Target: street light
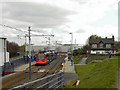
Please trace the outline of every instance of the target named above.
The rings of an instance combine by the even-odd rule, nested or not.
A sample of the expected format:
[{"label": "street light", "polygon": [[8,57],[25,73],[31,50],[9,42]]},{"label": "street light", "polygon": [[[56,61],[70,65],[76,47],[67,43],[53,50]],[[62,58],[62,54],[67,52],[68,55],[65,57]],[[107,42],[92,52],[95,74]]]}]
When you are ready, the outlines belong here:
[{"label": "street light", "polygon": [[73,42],[73,33],[68,33],[71,34],[71,53],[73,49],[73,44],[72,46]]},{"label": "street light", "polygon": [[73,44],[72,46],[73,42],[73,33],[68,33],[71,34],[71,49],[70,47],[71,51],[71,65],[73,65],[73,57],[72,59],[73,51]]}]

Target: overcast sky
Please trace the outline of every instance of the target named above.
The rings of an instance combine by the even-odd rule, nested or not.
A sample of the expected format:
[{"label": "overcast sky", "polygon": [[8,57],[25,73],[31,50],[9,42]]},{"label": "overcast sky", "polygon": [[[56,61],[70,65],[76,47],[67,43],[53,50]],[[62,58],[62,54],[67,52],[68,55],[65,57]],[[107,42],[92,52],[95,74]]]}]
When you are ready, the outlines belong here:
[{"label": "overcast sky", "polygon": [[[109,39],[113,35],[115,36],[115,40],[118,40],[118,1],[120,0],[28,0],[30,1],[22,0],[16,0],[19,2],[15,2],[15,0],[5,0],[0,3],[0,7],[2,14],[1,19],[1,23],[5,25],[6,25],[26,31],[28,30],[28,26],[30,26],[33,31],[30,33],[37,34],[48,34],[48,35],[53,34],[56,36],[51,38],[53,45],[55,41],[59,41],[63,43],[70,43],[71,37],[70,32],[74,33],[73,34],[73,43],[75,43],[75,39],[76,39],[76,43],[81,44],[85,44],[87,40],[87,39],[90,35],[95,34],[104,38],[105,37],[109,37]],[[0,30],[0,37],[7,37],[8,40],[17,42],[21,45],[24,44],[24,38],[17,38],[17,35],[25,36],[25,32],[22,32],[11,29],[5,27],[1,29]],[[42,45],[47,43],[45,42],[49,40],[48,39],[44,37],[32,37],[32,42],[36,45]],[[33,32],[34,31],[40,31],[38,32]]]}]

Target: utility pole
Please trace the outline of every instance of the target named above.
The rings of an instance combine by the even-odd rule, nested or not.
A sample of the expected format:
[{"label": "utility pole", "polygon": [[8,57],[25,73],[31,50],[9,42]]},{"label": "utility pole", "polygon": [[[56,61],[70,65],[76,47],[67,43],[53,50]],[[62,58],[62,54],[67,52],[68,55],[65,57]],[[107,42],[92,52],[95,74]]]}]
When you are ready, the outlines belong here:
[{"label": "utility pole", "polygon": [[28,27],[29,35],[28,34],[29,40],[29,80],[31,80],[31,49],[30,45],[31,37],[30,39],[31,35],[30,37],[30,30],[31,32],[30,27]]},{"label": "utility pole", "polygon": [[6,38],[3,38],[4,46],[4,63],[3,76],[5,75],[6,62],[6,50],[7,52],[6,47]]},{"label": "utility pole", "polygon": [[57,40],[56,43],[56,53],[58,51],[57,48]]},{"label": "utility pole", "polygon": [[27,40],[26,39],[27,35],[25,33],[25,47],[26,45]]},{"label": "utility pole", "polygon": [[25,34],[25,53],[24,51],[25,57],[27,56],[26,54],[26,50],[27,38],[26,40],[27,34]]},{"label": "utility pole", "polygon": [[[29,35],[28,33],[29,41],[29,80],[31,80],[31,36],[53,36],[54,38],[54,35],[31,35],[30,32],[31,31],[30,27],[28,27]],[[50,44],[50,41],[49,42]]]},{"label": "utility pole", "polygon": [[49,42],[49,53],[50,51],[50,37],[48,38]]},{"label": "utility pole", "polygon": [[[56,44],[56,51],[58,51],[58,46],[57,45],[63,41],[57,41],[55,42]],[[58,42],[59,42],[59,43],[58,44]]]},{"label": "utility pole", "polygon": [[[49,47],[48,45],[49,49],[48,51],[50,52],[50,37],[48,37],[48,41],[49,39]],[[54,35],[42,35],[45,36],[51,36],[54,37]],[[44,37],[46,38],[47,38],[47,37]]]},{"label": "utility pole", "polygon": [[75,41],[75,48],[73,49],[76,49],[76,38]]}]

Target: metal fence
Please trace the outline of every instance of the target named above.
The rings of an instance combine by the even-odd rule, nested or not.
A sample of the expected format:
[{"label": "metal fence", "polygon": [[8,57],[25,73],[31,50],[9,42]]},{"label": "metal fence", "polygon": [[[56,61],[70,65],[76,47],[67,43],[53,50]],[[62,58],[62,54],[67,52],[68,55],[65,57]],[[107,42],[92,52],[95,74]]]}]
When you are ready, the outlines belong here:
[{"label": "metal fence", "polygon": [[[33,90],[37,90],[41,88],[43,88],[47,90],[52,88],[56,89],[62,87],[64,83],[63,82],[63,72],[61,71],[55,74],[50,75],[43,78],[39,79],[36,80],[31,82],[25,83],[22,85],[17,86],[7,90],[14,90],[18,89],[21,90],[19,89],[23,90],[28,89],[27,87],[38,82],[42,82],[44,79],[44,84],[41,84],[37,87],[33,88]],[[56,78],[53,78],[54,77]]]}]

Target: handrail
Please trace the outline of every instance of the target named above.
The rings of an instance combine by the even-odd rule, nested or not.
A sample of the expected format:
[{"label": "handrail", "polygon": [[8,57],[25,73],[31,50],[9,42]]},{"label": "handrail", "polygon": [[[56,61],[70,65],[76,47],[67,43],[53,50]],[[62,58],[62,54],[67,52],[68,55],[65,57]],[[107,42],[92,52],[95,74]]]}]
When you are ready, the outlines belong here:
[{"label": "handrail", "polygon": [[[49,78],[60,74],[64,72],[59,71],[61,72],[58,72],[58,73],[47,76],[40,79],[38,79],[34,81],[26,83],[25,83],[22,85],[17,86],[7,90],[13,90],[19,88],[23,88],[28,85],[30,85],[43,80]],[[48,84],[53,81],[55,80],[53,78],[53,80],[46,83],[41,86],[40,87],[44,86]],[[57,79],[63,77],[63,75],[60,75],[60,76],[55,79]],[[58,82],[61,81],[60,79]],[[37,88],[39,88],[38,86]]]},{"label": "handrail", "polygon": [[[54,81],[63,76],[64,75],[61,76],[56,78],[40,86],[35,89],[40,88],[41,88],[46,85]],[[57,81],[57,83],[58,83],[58,82]]]}]

